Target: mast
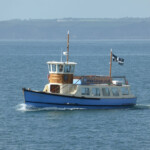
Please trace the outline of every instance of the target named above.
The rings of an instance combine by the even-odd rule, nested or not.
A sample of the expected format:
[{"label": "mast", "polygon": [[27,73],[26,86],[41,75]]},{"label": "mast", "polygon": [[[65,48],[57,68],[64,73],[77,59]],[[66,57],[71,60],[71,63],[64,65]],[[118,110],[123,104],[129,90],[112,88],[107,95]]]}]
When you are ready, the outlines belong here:
[{"label": "mast", "polygon": [[67,47],[67,64],[69,60],[69,31],[68,29],[68,34]]},{"label": "mast", "polygon": [[110,55],[110,70],[109,75],[111,78],[111,74],[112,64],[112,50],[111,48]]}]

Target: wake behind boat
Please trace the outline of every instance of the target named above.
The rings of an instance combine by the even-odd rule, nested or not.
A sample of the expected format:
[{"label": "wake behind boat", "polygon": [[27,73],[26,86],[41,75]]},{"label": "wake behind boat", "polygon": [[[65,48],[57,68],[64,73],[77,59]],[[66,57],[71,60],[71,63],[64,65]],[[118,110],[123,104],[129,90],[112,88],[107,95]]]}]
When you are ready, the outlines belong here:
[{"label": "wake behind boat", "polygon": [[45,85],[44,91],[36,91],[24,88],[23,89],[24,96],[25,100],[25,104],[30,105],[34,107],[41,107],[64,108],[82,108],[89,109],[114,108],[127,107],[132,106],[136,104],[136,97],[132,94],[130,90],[130,86],[126,80],[125,76],[111,76],[112,60],[117,62],[123,66],[124,59],[118,57],[111,52],[110,59],[110,72],[109,76],[97,76],[93,75],[79,76],[74,76],[75,68],[77,63],[69,61],[69,33],[68,31],[67,52],[63,53],[68,57],[66,62],[59,61],[61,62],[51,61],[47,62],[48,65],[49,75],[48,77],[49,83]]}]

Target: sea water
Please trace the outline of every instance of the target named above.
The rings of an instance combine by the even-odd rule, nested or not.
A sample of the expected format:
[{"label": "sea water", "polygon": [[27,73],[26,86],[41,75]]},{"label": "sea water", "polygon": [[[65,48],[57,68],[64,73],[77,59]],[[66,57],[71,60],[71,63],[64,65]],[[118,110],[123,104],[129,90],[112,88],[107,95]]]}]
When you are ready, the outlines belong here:
[{"label": "sea water", "polygon": [[[75,75],[109,75],[109,71],[110,49],[112,48],[114,54],[125,59],[124,65],[120,66],[114,61],[112,65],[112,76],[119,76],[126,75],[132,91],[137,97],[137,104],[134,108],[122,109],[96,110],[69,109],[71,110],[53,108],[55,109],[43,108],[33,109],[25,105],[22,90],[23,87],[30,88],[34,90],[43,90],[45,84],[48,83],[47,77],[48,71],[46,61],[61,61],[61,52],[66,50],[66,41],[0,41],[0,149],[5,150],[75,150],[97,150],[101,149],[110,150],[128,150],[126,149],[135,150],[150,150],[150,40],[111,40],[89,41],[70,41],[70,53],[69,60],[78,63],[76,67]],[[65,56],[63,56],[62,60],[66,60]]]}]

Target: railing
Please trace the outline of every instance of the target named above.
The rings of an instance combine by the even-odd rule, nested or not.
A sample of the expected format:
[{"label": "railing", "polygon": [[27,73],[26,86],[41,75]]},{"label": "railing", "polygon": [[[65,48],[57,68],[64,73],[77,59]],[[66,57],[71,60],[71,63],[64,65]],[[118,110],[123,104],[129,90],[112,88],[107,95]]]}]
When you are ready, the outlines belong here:
[{"label": "railing", "polygon": [[116,79],[114,78],[119,79],[123,79],[124,80],[124,84],[127,85],[128,85],[128,82],[125,76],[112,76],[112,79]]},{"label": "railing", "polygon": [[113,77],[106,76],[102,76],[90,75],[92,76],[89,75],[87,76],[74,76],[74,79],[78,79],[81,80],[81,84],[83,85],[94,84],[112,84],[112,80],[115,79],[123,79],[124,84],[128,85],[128,81],[127,81],[125,76],[111,76]]}]

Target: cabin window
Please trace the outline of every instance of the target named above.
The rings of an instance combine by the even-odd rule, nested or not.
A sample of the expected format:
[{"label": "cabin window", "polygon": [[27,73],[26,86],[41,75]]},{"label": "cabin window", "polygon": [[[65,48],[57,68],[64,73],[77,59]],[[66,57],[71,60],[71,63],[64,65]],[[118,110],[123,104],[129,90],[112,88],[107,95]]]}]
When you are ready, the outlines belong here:
[{"label": "cabin window", "polygon": [[110,96],[110,93],[109,88],[102,88],[103,97],[104,96]]},{"label": "cabin window", "polygon": [[68,75],[66,73],[64,76],[64,81],[67,82],[68,80]]},{"label": "cabin window", "polygon": [[74,65],[71,65],[71,73],[75,72],[74,71]]},{"label": "cabin window", "polygon": [[64,70],[65,68],[64,72],[70,72],[71,70],[71,65],[65,65],[65,66]]},{"label": "cabin window", "polygon": [[56,72],[56,65],[54,64],[52,64],[52,71],[55,72]]},{"label": "cabin window", "polygon": [[92,96],[100,96],[100,89],[98,88],[92,88]]},{"label": "cabin window", "polygon": [[58,72],[63,72],[63,65],[62,64],[58,64],[57,67],[58,67],[57,71],[58,69]]},{"label": "cabin window", "polygon": [[49,63],[48,67],[50,73],[51,71],[51,65]]},{"label": "cabin window", "polygon": [[81,94],[84,95],[90,95],[90,93],[89,88],[82,88],[81,90]]},{"label": "cabin window", "polygon": [[121,88],[122,95],[129,95],[129,92],[127,87],[122,87],[124,88]]},{"label": "cabin window", "polygon": [[60,93],[60,86],[58,85],[51,85],[50,87],[50,91],[53,93]]},{"label": "cabin window", "polygon": [[113,86],[112,90],[111,88],[113,96],[119,96],[119,93],[118,88],[114,88]]}]

